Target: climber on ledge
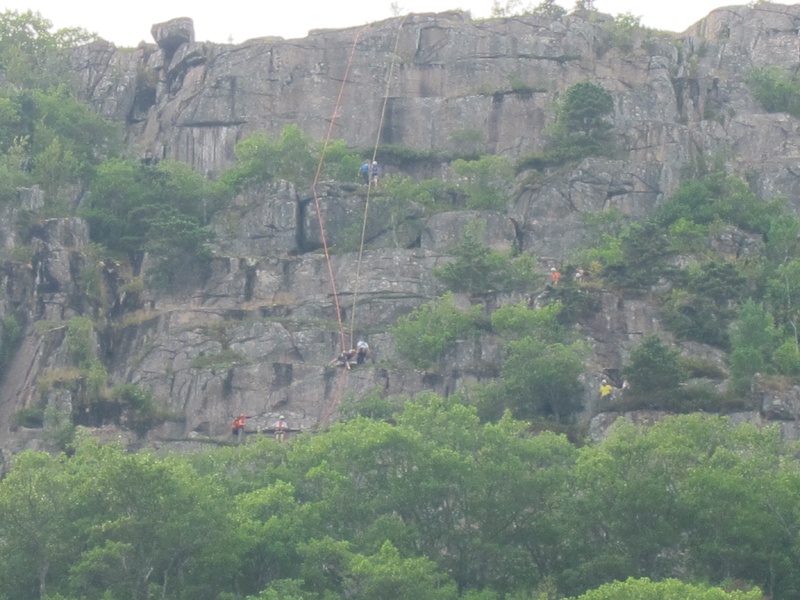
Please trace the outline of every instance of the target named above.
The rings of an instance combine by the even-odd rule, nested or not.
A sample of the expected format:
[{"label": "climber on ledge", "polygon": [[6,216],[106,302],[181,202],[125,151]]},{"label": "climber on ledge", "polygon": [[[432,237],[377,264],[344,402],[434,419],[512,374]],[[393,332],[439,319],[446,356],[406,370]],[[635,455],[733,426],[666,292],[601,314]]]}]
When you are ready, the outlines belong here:
[{"label": "climber on ledge", "polygon": [[356,364],[361,365],[365,363],[367,358],[370,357],[369,352],[369,345],[363,340],[358,340],[356,347],[357,351],[356,356]]},{"label": "climber on ledge", "polygon": [[236,438],[240,442],[244,434],[245,424],[247,418],[244,414],[240,414],[234,421],[232,425],[232,433]]},{"label": "climber on ledge", "polygon": [[378,184],[379,176],[381,172],[380,166],[377,161],[372,161],[372,185],[377,188]]},{"label": "climber on ledge", "polygon": [[332,360],[329,364],[329,366],[339,366],[344,367],[349,370],[351,368],[351,364],[355,361],[357,353],[357,349],[349,349],[351,350],[344,351],[336,358]]},{"label": "climber on ledge", "polygon": [[289,429],[283,415],[280,415],[278,419],[274,424],[273,427],[275,431],[275,439],[280,442],[284,441],[286,437],[286,434]]}]

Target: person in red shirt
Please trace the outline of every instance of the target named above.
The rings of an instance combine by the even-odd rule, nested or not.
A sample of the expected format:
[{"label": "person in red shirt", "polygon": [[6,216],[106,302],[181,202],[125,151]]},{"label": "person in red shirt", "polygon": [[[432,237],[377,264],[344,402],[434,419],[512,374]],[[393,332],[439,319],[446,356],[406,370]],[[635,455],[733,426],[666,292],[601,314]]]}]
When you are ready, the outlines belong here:
[{"label": "person in red shirt", "polygon": [[236,439],[241,439],[244,433],[246,417],[244,414],[240,414],[234,421],[232,425],[232,434],[238,437]]}]

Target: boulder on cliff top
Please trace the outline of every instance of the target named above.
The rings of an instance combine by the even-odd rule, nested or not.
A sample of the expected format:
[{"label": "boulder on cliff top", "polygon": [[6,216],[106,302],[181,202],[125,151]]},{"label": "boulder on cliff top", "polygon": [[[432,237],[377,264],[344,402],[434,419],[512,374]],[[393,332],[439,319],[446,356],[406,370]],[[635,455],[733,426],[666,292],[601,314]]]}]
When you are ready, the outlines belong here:
[{"label": "boulder on cliff top", "polygon": [[181,17],[161,23],[154,24],[151,29],[151,34],[159,47],[167,53],[171,54],[184,43],[193,43],[195,38],[193,20],[187,17]]}]

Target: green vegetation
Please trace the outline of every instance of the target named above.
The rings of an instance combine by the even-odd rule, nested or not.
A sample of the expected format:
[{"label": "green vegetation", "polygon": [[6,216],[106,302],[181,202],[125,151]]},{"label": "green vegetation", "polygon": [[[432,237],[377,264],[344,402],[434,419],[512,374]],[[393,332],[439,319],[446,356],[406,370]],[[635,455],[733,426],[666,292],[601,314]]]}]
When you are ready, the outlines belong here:
[{"label": "green vegetation", "polygon": [[236,351],[229,349],[224,349],[217,353],[197,356],[192,362],[192,368],[221,369],[228,369],[236,365],[245,363],[245,357]]},{"label": "green vegetation", "polygon": [[580,596],[574,600],[727,600],[762,600],[762,593],[759,589],[743,590],[730,590],[719,587],[689,584],[675,579],[671,579],[655,582],[647,578],[637,579],[630,578],[623,582],[616,582],[605,584]]},{"label": "green vegetation", "polygon": [[94,35],[77,28],[67,28],[54,31],[52,23],[40,15],[29,10],[23,13],[7,10],[0,13],[0,79],[7,85],[18,88],[33,88],[48,89],[60,85],[70,71],[68,57],[64,51],[95,39]]},{"label": "green vegetation", "polygon": [[458,244],[451,251],[456,260],[434,270],[434,275],[442,281],[451,291],[472,293],[503,292],[532,289],[541,278],[536,272],[535,259],[527,254],[512,258],[511,253],[493,250],[481,243],[479,238],[483,237],[481,224],[477,222],[465,229]]},{"label": "green vegetation", "polygon": [[625,374],[631,385],[630,396],[645,404],[644,408],[652,409],[667,410],[673,409],[677,403],[677,397],[680,392],[680,385],[688,378],[680,360],[680,352],[664,343],[657,335],[651,335],[644,339],[641,344],[631,351],[630,361],[625,370]]},{"label": "green vegetation", "polygon": [[600,29],[605,32],[608,37],[607,46],[603,46],[601,50],[607,50],[611,48],[617,48],[627,53],[632,51],[637,47],[637,42],[641,42],[644,38],[650,34],[650,30],[642,25],[640,17],[636,16],[629,12],[625,13],[619,14],[609,21],[601,21],[599,24]]},{"label": "green vegetation", "polygon": [[777,427],[734,426],[724,418],[699,415],[673,416],[644,429],[620,419],[604,442],[578,447],[554,433],[530,434],[527,424],[507,416],[486,425],[458,398],[422,394],[394,411],[391,422],[356,417],[315,436],[303,436],[283,445],[265,437],[242,445],[177,456],[127,452],[116,444],[102,446],[79,435],[68,456],[28,451],[16,456],[0,485],[0,597],[123,600],[155,596],[168,600],[299,598],[310,600],[413,598],[487,600],[548,597],[581,599],[790,600],[800,594],[799,563],[794,533],[800,525],[797,494],[800,472],[792,444],[782,442]]},{"label": "green vegetation", "polygon": [[[421,394],[415,399],[387,397],[378,390],[342,404],[343,424],[283,446],[268,440],[191,456],[159,458],[75,438],[75,425],[117,424],[141,434],[172,417],[149,391],[129,383],[112,387],[98,348],[103,322],[82,315],[50,327],[49,342],[64,334],[64,365],[39,377],[42,400],[14,414],[15,426],[44,427],[48,440],[71,455],[20,454],[0,483],[0,597],[51,600],[238,600],[439,599],[606,598],[756,599],[763,592],[778,600],[800,595],[800,561],[796,541],[800,468],[775,429],[733,428],[725,420],[695,416],[669,419],[645,431],[620,423],[605,442],[579,448],[544,428],[570,428],[583,400],[587,352],[576,327],[596,311],[600,290],[658,298],[662,322],[680,340],[695,340],[728,351],[732,391],[724,397],[706,379],[723,379],[722,367],[684,356],[656,335],[643,339],[622,371],[631,383],[625,406],[684,412],[744,405],[757,372],[780,385],[800,378],[800,223],[780,201],[761,203],[745,182],[716,168],[697,170],[647,221],[632,223],[612,212],[594,217],[598,243],[579,258],[591,277],[576,283],[569,264],[559,285],[487,315],[482,305],[458,307],[451,292],[419,308],[390,328],[398,351],[414,368],[436,370],[479,335],[493,336],[502,351],[476,368],[475,396]],[[237,164],[213,184],[184,165],[166,160],[149,165],[119,157],[118,132],[59,83],[64,50],[91,37],[78,30],[57,32],[37,14],[0,15],[0,203],[14,203],[18,187],[37,184],[46,191],[47,205],[40,214],[23,216],[31,224],[47,215],[75,213],[75,200],[88,190],[81,207],[96,245],[91,264],[80,270],[80,291],[98,305],[104,289],[94,266],[107,253],[137,263],[145,252],[156,258],[149,282],[166,287],[187,284],[187,274],[202,277],[211,258],[209,219],[243,189],[282,179],[303,187],[313,180],[322,148],[292,125],[275,138],[258,134],[236,145]],[[461,130],[451,136],[462,157],[451,164],[459,185],[394,176],[383,178],[375,196],[398,222],[453,208],[507,211],[515,173],[505,158],[479,155],[486,141],[479,131]],[[600,85],[586,81],[570,86],[561,96],[545,153],[523,159],[518,168],[562,166],[589,156],[614,156],[614,97]],[[533,257],[490,250],[477,229],[468,229],[436,276],[450,291],[486,295],[487,307],[509,302],[502,294],[538,291]],[[796,78],[767,68],[751,75],[754,93],[767,109],[797,113]],[[324,180],[353,182],[364,155],[335,140],[325,148]],[[222,348],[194,359],[194,368],[228,369],[242,362],[224,326],[206,331]],[[638,20],[626,14],[606,24],[611,47],[633,48],[641,31]],[[714,248],[723,232],[752,236],[765,250],[722,255]],[[448,157],[388,145],[380,159],[403,167]],[[2,321],[0,365],[8,365],[21,334],[21,322],[9,313]],[[44,407],[46,394],[59,388],[71,391],[71,411]],[[529,12],[557,19],[564,10],[547,0]],[[532,84],[512,77],[511,91],[529,94]],[[591,1],[580,1],[575,10],[593,10]]]},{"label": "green vegetation", "polygon": [[11,313],[2,318],[0,325],[3,329],[0,333],[0,369],[7,367],[15,352],[22,337],[22,328],[17,317]]},{"label": "green vegetation", "polygon": [[614,114],[614,101],[612,95],[602,86],[588,81],[584,81],[571,85],[559,99],[556,108],[556,119],[549,131],[546,151],[542,154],[531,155],[520,160],[516,167],[517,172],[530,168],[541,170],[548,167],[559,166],[591,156],[611,156],[617,151],[612,132],[613,125],[610,120]]},{"label": "green vegetation", "polygon": [[523,4],[522,0],[507,0],[503,3],[498,0],[493,0],[491,11],[492,17],[507,17],[520,14],[531,14],[548,18],[557,19],[565,15],[567,11],[553,0],[542,0],[539,4],[535,6],[531,3]]},{"label": "green vegetation", "polygon": [[477,332],[477,326],[481,320],[481,305],[472,306],[468,311],[462,311],[453,304],[452,295],[448,293],[435,301],[425,304],[408,315],[399,319],[390,330],[395,339],[398,352],[418,368],[423,369],[429,368],[442,359],[454,348],[456,341],[474,336]]},{"label": "green vegetation", "polygon": [[483,156],[476,160],[469,160],[457,159],[452,164],[453,171],[462,179],[458,186],[467,196],[466,206],[470,209],[498,210],[505,211],[508,203],[508,187],[513,181],[513,169],[511,163],[502,156]]},{"label": "green vegetation", "polygon": [[560,323],[561,304],[556,303],[537,309],[530,309],[524,302],[499,308],[491,315],[492,330],[504,340],[504,358],[499,370],[500,377],[495,381],[476,388],[474,402],[482,419],[497,422],[507,409],[517,418],[550,420],[559,423],[569,423],[582,406],[582,396],[584,389],[578,377],[583,373],[587,349],[583,343],[575,341],[574,334]]},{"label": "green vegetation", "polygon": [[[235,148],[237,164],[219,177],[219,188],[222,193],[228,195],[237,193],[247,186],[251,186],[279,179],[289,181],[299,186],[311,186],[314,179],[322,150],[315,147],[311,139],[303,133],[297,125],[287,125],[282,131],[278,139],[273,139],[267,134],[257,133],[239,142]],[[363,160],[359,153],[349,150],[341,140],[334,140],[326,148],[321,176],[323,180],[330,179],[342,181],[354,181],[358,174],[358,169]]]},{"label": "green vegetation", "polygon": [[613,139],[611,135],[612,124],[608,121],[614,112],[614,104],[612,95],[602,86],[588,81],[572,84],[565,92],[558,103],[555,124],[550,133],[551,144],[555,151],[565,157],[576,159],[594,155],[606,155],[613,149]]},{"label": "green vegetation", "polygon": [[768,374],[772,371],[771,354],[775,348],[777,335],[771,315],[761,306],[749,299],[740,309],[738,318],[731,334],[732,350],[730,356],[732,383],[736,390],[743,393],[749,392],[752,376],[758,373]]},{"label": "green vegetation", "polygon": [[778,66],[772,66],[752,69],[748,74],[748,84],[755,97],[768,112],[784,112],[796,116],[800,116],[800,82],[797,75],[788,73]]}]

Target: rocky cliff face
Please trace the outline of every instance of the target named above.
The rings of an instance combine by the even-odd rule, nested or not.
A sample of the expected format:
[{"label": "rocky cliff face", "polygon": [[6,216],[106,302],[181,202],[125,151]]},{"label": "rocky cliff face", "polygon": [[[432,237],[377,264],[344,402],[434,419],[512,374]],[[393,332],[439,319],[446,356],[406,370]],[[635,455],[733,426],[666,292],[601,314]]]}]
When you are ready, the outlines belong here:
[{"label": "rocky cliff face", "polygon": [[[604,15],[578,14],[555,20],[530,16],[474,21],[465,13],[419,14],[345,30],[312,32],[304,39],[261,38],[235,46],[196,42],[188,18],[153,27],[155,44],[125,50],[100,41],[75,52],[74,63],[89,102],[105,117],[124,123],[129,151],[143,159],[178,159],[213,177],[234,162],[234,143],[257,131],[275,134],[292,122],[318,140],[331,133],[353,147],[396,145],[419,151],[455,152],[466,139],[479,140],[476,151],[516,158],[544,149],[545,130],[554,120],[553,102],[569,85],[588,79],[606,86],[615,99],[614,132],[620,144],[619,158],[587,158],[567,174],[529,186],[522,181],[506,212],[454,212],[426,218],[411,211],[396,228],[386,207],[373,209],[369,216],[370,248],[359,268],[357,253],[334,254],[331,262],[346,324],[355,323],[355,336],[367,336],[378,362],[345,375],[325,365],[340,351],[339,325],[311,192],[281,181],[247,191],[214,224],[218,238],[212,272],[205,283],[183,294],[152,296],[132,285],[137,279],[124,265],[102,264],[106,302],[94,305],[82,292],[80,272],[91,256],[86,224],[78,219],[49,221],[35,231],[31,265],[8,260],[3,266],[2,314],[23,314],[26,330],[0,390],[0,444],[6,452],[41,443],[41,431],[11,427],[13,413],[42,401],[55,408],[71,405],[76,391],[52,383],[52,374],[67,363],[63,321],[77,315],[104,316],[114,324],[95,339],[113,382],[130,382],[151,390],[164,409],[179,417],[148,433],[143,442],[226,436],[235,413],[253,415],[252,426],[266,425],[283,412],[292,426],[310,430],[333,419],[342,397],[372,391],[412,394],[428,388],[444,395],[488,376],[486,365],[497,364],[501,349],[491,336],[459,345],[444,373],[422,373],[402,365],[387,329],[396,319],[443,292],[431,274],[471,221],[484,221],[486,241],[499,248],[516,247],[539,258],[542,268],[561,261],[585,238],[582,214],[615,208],[634,216],[644,216],[677,187],[682,169],[699,156],[724,156],[730,170],[746,175],[764,200],[783,194],[800,210],[798,120],[783,114],[767,114],[757,105],[744,81],[749,68],[775,64],[793,69],[800,50],[800,6],[766,4],[719,9],[683,34],[667,34],[635,40],[631,49],[614,48]],[[602,370],[619,368],[641,336],[661,330],[656,310],[644,301],[599,291],[602,312],[581,328],[594,351],[586,372],[586,419],[596,412],[596,382]],[[363,213],[363,199],[355,185],[320,188],[322,214],[330,241],[341,240]],[[735,254],[747,243],[741,232],[729,231],[718,242]],[[427,163],[411,175],[451,177],[448,164]],[[2,219],[4,248],[15,247],[15,213]],[[136,434],[109,426],[103,431],[139,444]],[[794,417],[798,411],[765,395],[765,402]],[[687,345],[685,351],[711,357],[713,349]],[[26,202],[41,203],[40,193],[29,189]]]}]

